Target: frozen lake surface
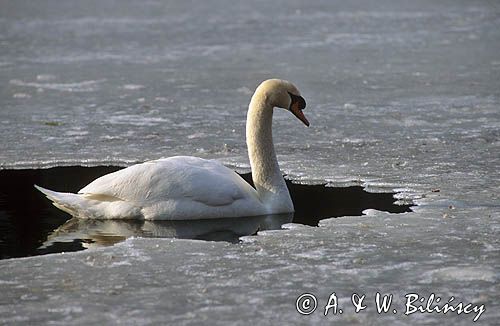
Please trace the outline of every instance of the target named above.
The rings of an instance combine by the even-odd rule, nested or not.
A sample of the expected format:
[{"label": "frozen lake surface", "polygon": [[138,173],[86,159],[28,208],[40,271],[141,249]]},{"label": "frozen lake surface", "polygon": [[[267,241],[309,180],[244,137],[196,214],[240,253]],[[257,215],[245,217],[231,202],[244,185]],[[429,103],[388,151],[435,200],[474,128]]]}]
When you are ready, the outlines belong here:
[{"label": "frozen lake surface", "polygon": [[[265,78],[278,77],[296,82],[308,104],[305,113],[312,125],[307,129],[286,112],[275,112],[274,137],[281,168],[295,182],[309,184],[327,183],[337,187],[360,185],[370,192],[398,192],[401,203],[417,202],[414,212],[396,215],[369,209],[366,216],[322,220],[319,228],[286,223],[286,230],[264,231],[235,243],[193,240],[136,238],[108,247],[79,252],[0,261],[0,322],[7,324],[46,323],[57,324],[289,324],[438,324],[469,325],[477,313],[415,313],[405,316],[405,294],[416,293],[428,299],[432,292],[447,302],[485,306],[477,324],[494,325],[500,316],[500,221],[500,5],[493,1],[333,1],[218,1],[195,3],[184,1],[28,1],[2,2],[0,13],[0,165],[2,169],[26,169],[81,165],[125,165],[170,155],[192,155],[218,159],[241,173],[249,170],[244,135],[246,109],[253,89]],[[301,316],[296,310],[296,299],[305,291],[316,295],[318,307],[312,314]],[[374,299],[377,292],[395,295],[390,312],[377,314]],[[324,307],[334,291],[344,314],[323,316]],[[367,309],[355,314],[351,294],[366,294]]]}]

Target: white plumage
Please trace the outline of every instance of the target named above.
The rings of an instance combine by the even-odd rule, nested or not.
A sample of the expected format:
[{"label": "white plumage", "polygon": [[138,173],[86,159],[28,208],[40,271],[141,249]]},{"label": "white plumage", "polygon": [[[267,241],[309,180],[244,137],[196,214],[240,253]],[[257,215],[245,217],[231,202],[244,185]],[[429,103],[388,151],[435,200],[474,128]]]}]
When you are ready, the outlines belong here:
[{"label": "white plumage", "polygon": [[217,161],[185,156],[175,156],[134,165],[124,169],[100,177],[79,191],[78,194],[53,192],[49,190],[37,187],[41,191],[61,209],[77,217],[102,218],[123,218],[166,219],[186,219],[213,218],[231,216],[237,216],[238,212],[251,210],[260,215],[266,212],[254,189],[238,175]]},{"label": "white plumage", "polygon": [[56,192],[34,185],[37,189],[46,195],[60,209],[76,217],[84,218],[113,219],[182,220],[263,215],[293,212],[293,204],[281,174],[274,150],[271,127],[273,107],[282,107],[290,110],[308,126],[308,123],[302,113],[305,103],[295,86],[287,81],[273,79],[263,82],[257,89],[250,104],[247,119],[247,143],[255,189],[234,172],[217,161],[185,156],[178,156],[156,160],[134,165],[98,178],[82,189],[77,194]]}]

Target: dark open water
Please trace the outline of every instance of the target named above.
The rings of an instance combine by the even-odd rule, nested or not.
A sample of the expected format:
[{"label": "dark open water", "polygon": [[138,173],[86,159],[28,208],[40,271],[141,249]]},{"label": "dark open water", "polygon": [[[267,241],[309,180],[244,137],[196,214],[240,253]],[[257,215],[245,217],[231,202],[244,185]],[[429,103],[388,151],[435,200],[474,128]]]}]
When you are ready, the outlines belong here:
[{"label": "dark open water", "polygon": [[[120,167],[85,167],[76,166],[45,169],[0,170],[0,259],[37,255],[51,253],[83,250],[89,244],[109,245],[121,241],[131,236],[171,236],[237,242],[239,236],[250,235],[234,231],[234,226],[240,224],[241,219],[218,219],[214,221],[173,221],[147,222],[149,226],[154,225],[155,231],[145,231],[144,221],[72,221],[65,224],[71,217],[55,207],[40,193],[33,188],[34,184],[64,192],[76,192],[91,181],[100,176],[120,169]],[[301,185],[287,181],[296,211],[291,217],[273,217],[275,223],[267,224],[252,218],[259,225],[257,229],[250,228],[248,232],[272,228],[279,228],[281,224],[290,222],[316,226],[321,219],[332,217],[362,215],[362,211],[370,208],[395,213],[410,212],[410,205],[395,205],[393,193],[368,193],[359,186],[340,188],[326,187],[322,185]],[[57,236],[62,234],[67,237],[57,238],[46,243],[49,235]],[[251,183],[251,174],[243,174],[244,178]],[[191,228],[196,228],[196,232],[184,232]],[[64,224],[64,229],[54,231]],[[171,233],[172,229],[177,229],[177,233]],[[179,234],[179,228],[185,231]],[[111,222],[113,230],[109,230]]]}]

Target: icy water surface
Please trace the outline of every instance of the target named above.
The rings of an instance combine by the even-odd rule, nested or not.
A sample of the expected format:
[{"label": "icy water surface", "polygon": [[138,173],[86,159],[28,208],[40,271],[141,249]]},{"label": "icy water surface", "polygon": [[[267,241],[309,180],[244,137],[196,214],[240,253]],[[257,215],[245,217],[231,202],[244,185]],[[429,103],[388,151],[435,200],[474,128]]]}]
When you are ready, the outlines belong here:
[{"label": "icy water surface", "polygon": [[[172,155],[191,155],[219,159],[232,169],[246,174],[249,170],[244,135],[246,109],[253,89],[264,79],[278,77],[294,81],[307,101],[308,129],[287,112],[276,110],[273,127],[276,150],[282,171],[296,184],[321,184],[341,188],[357,186],[370,193],[395,193],[400,204],[417,203],[412,212],[397,214],[368,209],[363,216],[320,220],[319,228],[290,222],[280,230],[259,231],[256,236],[243,237],[241,243],[179,239],[132,238],[106,248],[0,261],[0,324],[178,324],[182,325],[313,324],[469,325],[478,316],[477,325],[496,325],[500,317],[500,168],[500,6],[498,1],[481,0],[281,1],[112,1],[28,1],[0,1],[0,167],[5,170],[73,166],[121,166]],[[405,312],[408,293],[418,294],[424,305],[433,292],[441,301],[477,307],[474,313]],[[317,296],[317,309],[307,316],[297,312],[297,298],[305,292]],[[393,294],[394,301],[388,313],[376,313],[375,293]],[[323,313],[333,292],[343,313]],[[365,296],[366,309],[356,313],[351,298],[354,293]],[[48,230],[54,225],[50,220],[44,225],[23,226],[22,230]]]},{"label": "icy water surface", "polygon": [[[317,226],[320,220],[333,217],[362,215],[365,209],[375,209],[396,213],[410,212],[410,205],[395,202],[394,193],[368,193],[358,186],[340,188],[324,187],[324,185],[299,185],[286,180],[295,206],[295,213],[253,217],[187,221],[150,221],[70,219],[69,215],[52,206],[45,196],[34,189],[33,185],[37,184],[62,192],[76,192],[97,177],[119,170],[121,167],[59,167],[61,168],[21,170],[0,170],[0,184],[5,185],[0,191],[0,259],[52,253],[78,251],[88,248],[112,245],[131,237],[170,238],[196,239],[237,243],[241,236],[254,235],[259,231],[281,229],[282,225],[290,222]],[[243,178],[253,185],[250,174],[243,174]]]}]

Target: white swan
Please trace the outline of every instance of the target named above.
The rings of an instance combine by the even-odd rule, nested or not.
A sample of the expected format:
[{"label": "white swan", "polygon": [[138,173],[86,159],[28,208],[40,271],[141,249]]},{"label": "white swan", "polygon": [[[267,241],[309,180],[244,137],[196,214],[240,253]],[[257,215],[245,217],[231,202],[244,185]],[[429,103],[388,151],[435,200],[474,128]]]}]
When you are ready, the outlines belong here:
[{"label": "white swan", "polygon": [[247,115],[246,134],[247,144],[253,179],[256,189],[252,187],[233,171],[214,160],[207,160],[195,157],[178,156],[156,160],[134,165],[98,178],[82,189],[77,194],[56,192],[34,185],[37,189],[46,195],[56,207],[76,217],[84,218],[115,219],[178,220],[252,216],[293,212],[294,207],[286,185],[279,168],[272,139],[272,124],[273,108],[278,107],[288,109],[308,127],[309,123],[302,112],[306,105],[297,88],[290,82],[277,79],[270,79],[261,83],[252,97]]}]

